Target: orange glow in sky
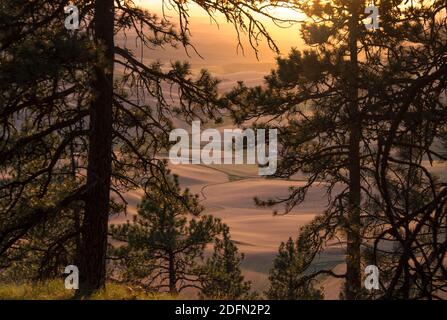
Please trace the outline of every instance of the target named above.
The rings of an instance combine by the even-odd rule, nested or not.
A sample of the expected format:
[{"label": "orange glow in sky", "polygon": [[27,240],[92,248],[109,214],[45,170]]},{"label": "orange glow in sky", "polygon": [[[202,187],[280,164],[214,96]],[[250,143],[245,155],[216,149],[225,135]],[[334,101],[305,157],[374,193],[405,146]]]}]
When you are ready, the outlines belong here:
[{"label": "orange glow in sky", "polygon": [[[195,3],[190,2],[188,5],[191,25],[192,39],[193,43],[196,41],[203,42],[205,38],[215,38],[209,40],[214,40],[222,37],[229,45],[228,49],[232,50],[236,53],[236,43],[237,37],[233,27],[225,21],[224,15],[218,14],[215,17],[219,24],[219,28],[215,23],[211,21],[207,13]],[[282,54],[287,54],[291,47],[298,47],[302,46],[302,42],[300,38],[300,27],[298,23],[292,25],[284,23],[282,28],[276,25],[267,17],[260,15],[255,15],[266,27],[278,46]],[[169,4],[169,0],[133,0],[138,5],[140,5],[161,16],[163,12],[162,8],[164,2],[164,13],[169,17],[172,22],[176,23],[177,14],[173,8]],[[291,19],[299,21],[303,21],[303,16],[292,10],[285,8],[275,8],[268,11],[273,16],[283,19]],[[273,62],[275,55],[268,47],[265,41],[260,47],[260,54],[259,59],[268,62]],[[254,56],[250,50],[245,50],[246,56],[253,58]],[[244,44],[244,48],[250,47]]]}]

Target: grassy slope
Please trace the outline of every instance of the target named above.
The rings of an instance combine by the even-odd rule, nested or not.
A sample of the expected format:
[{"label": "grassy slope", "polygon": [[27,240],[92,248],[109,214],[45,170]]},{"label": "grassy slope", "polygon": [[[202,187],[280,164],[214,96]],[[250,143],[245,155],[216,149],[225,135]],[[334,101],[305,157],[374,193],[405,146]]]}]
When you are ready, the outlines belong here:
[{"label": "grassy slope", "polygon": [[[0,283],[0,300],[60,300],[73,299],[74,291],[65,289],[63,280],[53,280],[42,283],[24,283],[20,284],[12,283]],[[95,294],[90,298],[93,300],[162,300],[176,299],[175,298],[166,294],[150,294],[140,291],[134,290],[124,285],[108,283],[105,290]]]}]

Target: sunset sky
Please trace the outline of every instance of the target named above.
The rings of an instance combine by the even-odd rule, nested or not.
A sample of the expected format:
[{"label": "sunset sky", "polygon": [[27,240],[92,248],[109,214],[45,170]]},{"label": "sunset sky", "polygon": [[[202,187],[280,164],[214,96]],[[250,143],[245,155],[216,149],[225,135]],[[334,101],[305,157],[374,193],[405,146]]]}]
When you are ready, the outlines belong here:
[{"label": "sunset sky", "polygon": [[[237,38],[235,30],[230,24],[226,23],[222,16],[218,17],[219,25],[218,27],[215,22],[211,22],[206,12],[195,4],[189,6],[191,20],[192,42],[197,48],[203,59],[193,54],[189,57],[181,50],[176,53],[169,51],[169,56],[173,59],[188,59],[196,67],[204,67],[212,69],[217,73],[226,72],[220,68],[224,65],[230,66],[227,71],[233,71],[238,68],[262,71],[264,72],[270,69],[273,65],[276,54],[270,50],[265,42],[260,45],[258,60],[247,42],[244,43],[244,53],[237,49]],[[267,26],[281,51],[281,54],[287,54],[291,47],[301,47],[302,43],[299,32],[300,28],[298,24],[283,28],[276,26],[267,18],[260,16],[260,20]],[[147,8],[154,13],[161,15],[163,4],[163,0],[135,0],[135,2]],[[292,18],[300,21],[300,15],[287,9],[275,9],[274,14],[282,18]],[[171,22],[177,22],[177,13],[168,5],[169,1],[165,1],[165,14],[170,17]],[[166,53],[159,57],[161,58],[166,57]]]}]

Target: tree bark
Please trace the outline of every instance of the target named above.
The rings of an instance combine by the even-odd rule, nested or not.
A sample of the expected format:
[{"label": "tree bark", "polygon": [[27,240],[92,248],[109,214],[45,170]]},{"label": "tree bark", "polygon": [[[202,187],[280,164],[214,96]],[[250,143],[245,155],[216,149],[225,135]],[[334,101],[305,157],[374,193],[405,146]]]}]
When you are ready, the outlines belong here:
[{"label": "tree bark", "polygon": [[90,122],[89,145],[87,176],[87,188],[85,200],[85,213],[82,228],[82,258],[80,268],[80,290],[85,294],[90,294],[105,286],[106,272],[106,261],[107,235],[110,199],[112,136],[113,74],[114,61],[114,0],[95,0],[94,35],[95,43],[103,50],[104,58],[99,58],[95,67],[96,78],[91,85],[95,95],[90,108]]},{"label": "tree bark", "polygon": [[173,253],[169,253],[169,289],[171,294],[177,294],[176,280],[175,263],[175,256]]},{"label": "tree bark", "polygon": [[360,259],[361,231],[360,211],[361,197],[360,149],[361,133],[361,124],[360,113],[358,103],[358,49],[357,45],[359,17],[359,0],[353,0],[350,5],[349,36],[350,66],[350,73],[349,77],[350,93],[349,120],[350,118],[349,137],[349,198],[348,219],[346,228],[347,234],[347,252],[346,259],[347,269],[346,273],[345,294],[346,299],[350,300],[357,299],[361,290],[361,263]]}]

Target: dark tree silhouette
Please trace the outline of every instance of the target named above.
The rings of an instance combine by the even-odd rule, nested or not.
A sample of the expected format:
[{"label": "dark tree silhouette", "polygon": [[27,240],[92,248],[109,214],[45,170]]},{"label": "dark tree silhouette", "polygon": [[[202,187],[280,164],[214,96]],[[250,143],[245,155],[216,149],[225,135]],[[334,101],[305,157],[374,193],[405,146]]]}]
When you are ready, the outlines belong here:
[{"label": "dark tree silhouette", "polygon": [[[61,0],[1,1],[0,25],[1,129],[0,163],[2,176],[0,188],[1,212],[0,237],[0,253],[3,258],[10,255],[17,244],[37,226],[58,218],[60,213],[74,204],[82,204],[81,209],[71,209],[81,226],[67,231],[65,241],[76,239],[81,275],[81,289],[86,295],[104,286],[106,274],[106,253],[108,217],[126,203],[122,194],[143,184],[143,178],[155,175],[161,165],[155,154],[168,146],[167,134],[172,127],[172,114],[181,114],[185,119],[211,117],[217,103],[217,81],[204,71],[193,79],[188,63],[174,63],[166,68],[159,63],[147,64],[140,62],[127,47],[118,45],[113,41],[117,37],[133,32],[142,47],[154,49],[167,45],[191,47],[188,10],[189,1],[169,1],[178,13],[178,19],[166,17],[160,18],[137,6],[132,0],[118,1],[109,0],[77,1],[81,17],[80,29],[72,32],[64,29],[64,7],[70,1]],[[280,22],[269,14],[264,4],[258,2],[229,0],[225,1],[193,1],[212,17],[221,12],[238,34],[247,33],[254,49],[263,37],[273,49],[277,49],[266,28],[255,18],[259,13]],[[174,103],[168,99],[170,90],[178,93],[179,101]],[[75,180],[66,188],[58,188],[66,179]],[[68,164],[74,157],[76,165],[74,172]],[[274,5],[286,5],[288,1],[279,1]],[[122,73],[114,72],[118,65]]]},{"label": "dark tree silhouette", "polygon": [[[302,51],[293,50],[287,58],[278,58],[278,68],[271,73],[262,87],[248,88],[242,83],[228,95],[229,107],[238,124],[250,119],[257,120],[255,125],[279,127],[281,161],[276,176],[289,178],[298,173],[306,175],[307,182],[304,187],[293,188],[288,198],[257,201],[261,205],[286,204],[286,213],[304,201],[310,187],[323,183],[326,187],[328,198],[328,209],[313,221],[306,230],[308,256],[310,260],[330,243],[341,239],[346,246],[346,273],[338,276],[329,270],[322,270],[306,276],[306,279],[324,273],[345,278],[344,297],[348,299],[362,298],[365,294],[361,287],[362,265],[373,262],[389,274],[393,274],[391,281],[381,283],[384,297],[434,297],[436,291],[445,290],[445,244],[444,240],[445,226],[445,184],[438,182],[427,167],[434,161],[446,160],[439,147],[446,124],[445,76],[446,34],[445,5],[443,1],[434,1],[429,4],[414,0],[413,6],[399,6],[403,1],[377,3],[381,16],[381,30],[367,31],[361,20],[368,1],[316,1],[300,5],[301,9],[313,21],[303,26],[302,35],[310,49]],[[379,266],[379,256],[383,253],[388,256],[387,262]],[[370,250],[372,246],[374,254],[371,262]]]},{"label": "dark tree silhouette", "polygon": [[123,270],[124,275],[120,275],[127,282],[132,282],[144,287],[149,291],[167,291],[172,294],[176,294],[189,287],[196,287],[198,279],[196,270],[203,256],[207,244],[211,243],[216,235],[220,233],[223,227],[220,220],[208,215],[201,215],[202,207],[198,204],[198,195],[191,195],[188,190],[181,191],[176,176],[167,176],[167,181],[165,185],[155,182],[146,188],[146,194],[138,209],[138,215],[134,217],[133,223],[128,223],[111,227],[111,235],[115,239],[125,244],[112,250],[112,256],[120,262],[117,270]]},{"label": "dark tree silhouette", "polygon": [[314,300],[323,298],[323,294],[320,290],[313,288],[312,280],[305,282],[302,276],[306,265],[305,252],[301,250],[299,243],[295,243],[291,237],[286,243],[281,243],[278,253],[273,263],[273,267],[270,271],[269,277],[270,285],[265,295],[270,299],[279,300]]},{"label": "dark tree silhouette", "polygon": [[199,267],[197,271],[199,276],[200,297],[207,299],[231,300],[242,299],[252,299],[257,297],[256,293],[251,292],[251,282],[245,281],[240,267],[244,258],[244,254],[239,254],[238,249],[231,239],[228,226],[224,226],[220,236],[216,237],[214,241],[214,249],[211,257],[208,258],[203,265]]}]

